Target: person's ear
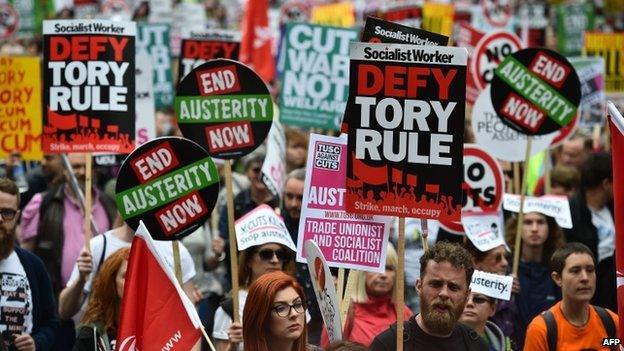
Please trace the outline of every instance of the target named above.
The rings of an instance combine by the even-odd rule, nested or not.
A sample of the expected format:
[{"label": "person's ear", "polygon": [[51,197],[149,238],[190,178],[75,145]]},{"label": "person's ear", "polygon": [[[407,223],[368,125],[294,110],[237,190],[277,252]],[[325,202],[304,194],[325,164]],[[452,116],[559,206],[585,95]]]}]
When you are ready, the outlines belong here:
[{"label": "person's ear", "polygon": [[551,274],[551,277],[557,286],[561,288],[562,286],[562,277],[556,272],[554,270]]},{"label": "person's ear", "polygon": [[422,293],[422,280],[419,278],[418,278],[415,285],[416,291],[419,295]]}]

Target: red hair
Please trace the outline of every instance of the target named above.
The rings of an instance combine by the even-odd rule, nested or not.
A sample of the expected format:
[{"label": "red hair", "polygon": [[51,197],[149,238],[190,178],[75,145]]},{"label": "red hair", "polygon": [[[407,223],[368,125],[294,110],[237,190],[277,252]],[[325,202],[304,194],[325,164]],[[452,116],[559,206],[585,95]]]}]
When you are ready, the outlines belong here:
[{"label": "red hair", "polygon": [[[290,287],[294,289],[305,304],[305,295],[302,288],[293,277],[281,271],[275,271],[263,275],[251,284],[245,304],[243,316],[243,331],[244,351],[269,351],[268,343],[266,338],[268,331],[274,300],[278,292]],[[303,331],[300,337],[294,342],[293,351],[306,351],[307,327],[304,325]]]}]

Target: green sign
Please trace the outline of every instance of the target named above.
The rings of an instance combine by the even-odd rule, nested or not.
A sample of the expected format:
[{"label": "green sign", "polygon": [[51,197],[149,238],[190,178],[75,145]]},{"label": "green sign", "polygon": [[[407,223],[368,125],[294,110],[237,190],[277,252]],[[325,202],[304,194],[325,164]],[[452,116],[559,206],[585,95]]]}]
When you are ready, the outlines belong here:
[{"label": "green sign", "polygon": [[556,28],[557,48],[558,52],[565,56],[577,56],[581,54],[583,46],[583,32],[594,29],[594,10],[592,4],[560,4],[555,7],[556,19]]},{"label": "green sign", "polygon": [[171,58],[169,45],[170,37],[170,27],[166,24],[153,24],[139,23],[136,44],[136,54],[145,53],[152,58],[155,105],[156,108],[169,107],[173,105],[174,96]]},{"label": "green sign", "polygon": [[353,29],[338,28],[300,23],[288,23],[286,30],[283,55],[284,64],[282,74],[282,88],[279,105],[280,109],[280,121],[286,124],[308,127],[339,130],[348,97],[349,73],[349,42],[357,40],[358,32]]}]

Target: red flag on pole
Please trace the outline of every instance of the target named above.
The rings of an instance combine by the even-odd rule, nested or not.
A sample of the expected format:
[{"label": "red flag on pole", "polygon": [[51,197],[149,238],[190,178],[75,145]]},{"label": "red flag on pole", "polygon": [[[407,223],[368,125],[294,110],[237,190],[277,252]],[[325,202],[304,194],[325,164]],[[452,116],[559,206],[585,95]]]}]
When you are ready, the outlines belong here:
[{"label": "red flag on pole", "polygon": [[242,36],[239,57],[241,62],[248,65],[268,84],[274,78],[275,72],[275,67],[274,58],[272,52],[272,34],[269,27],[268,12],[269,9],[268,0],[247,0],[246,7],[241,26],[242,30]]},{"label": "red flag on pole", "polygon": [[616,240],[616,273],[618,310],[619,320],[620,339],[624,337],[622,333],[624,330],[624,119],[613,103],[609,102],[608,107],[610,117],[611,144],[612,148],[613,187],[614,209],[615,228]]},{"label": "red flag on pole", "polygon": [[170,269],[160,256],[148,231],[141,221],[133,241],[128,264],[121,308],[120,324],[117,337],[116,351],[182,350],[190,350],[196,343],[201,336],[201,322],[193,305],[182,290]]}]

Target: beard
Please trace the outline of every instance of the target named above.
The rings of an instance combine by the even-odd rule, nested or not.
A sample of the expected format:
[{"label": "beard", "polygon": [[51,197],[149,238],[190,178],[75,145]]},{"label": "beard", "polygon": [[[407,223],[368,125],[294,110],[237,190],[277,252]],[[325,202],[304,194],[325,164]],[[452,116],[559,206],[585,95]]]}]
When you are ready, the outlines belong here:
[{"label": "beard", "polygon": [[0,225],[0,260],[6,259],[14,250],[16,235],[15,227],[9,230],[4,227],[5,226]]},{"label": "beard", "polygon": [[[456,325],[459,318],[464,310],[465,302],[455,307],[448,301],[445,302],[438,299],[431,301],[427,300],[421,296],[421,307],[422,321],[429,331],[438,335],[446,335],[451,334]],[[437,307],[444,307],[445,311],[439,311]]]}]

